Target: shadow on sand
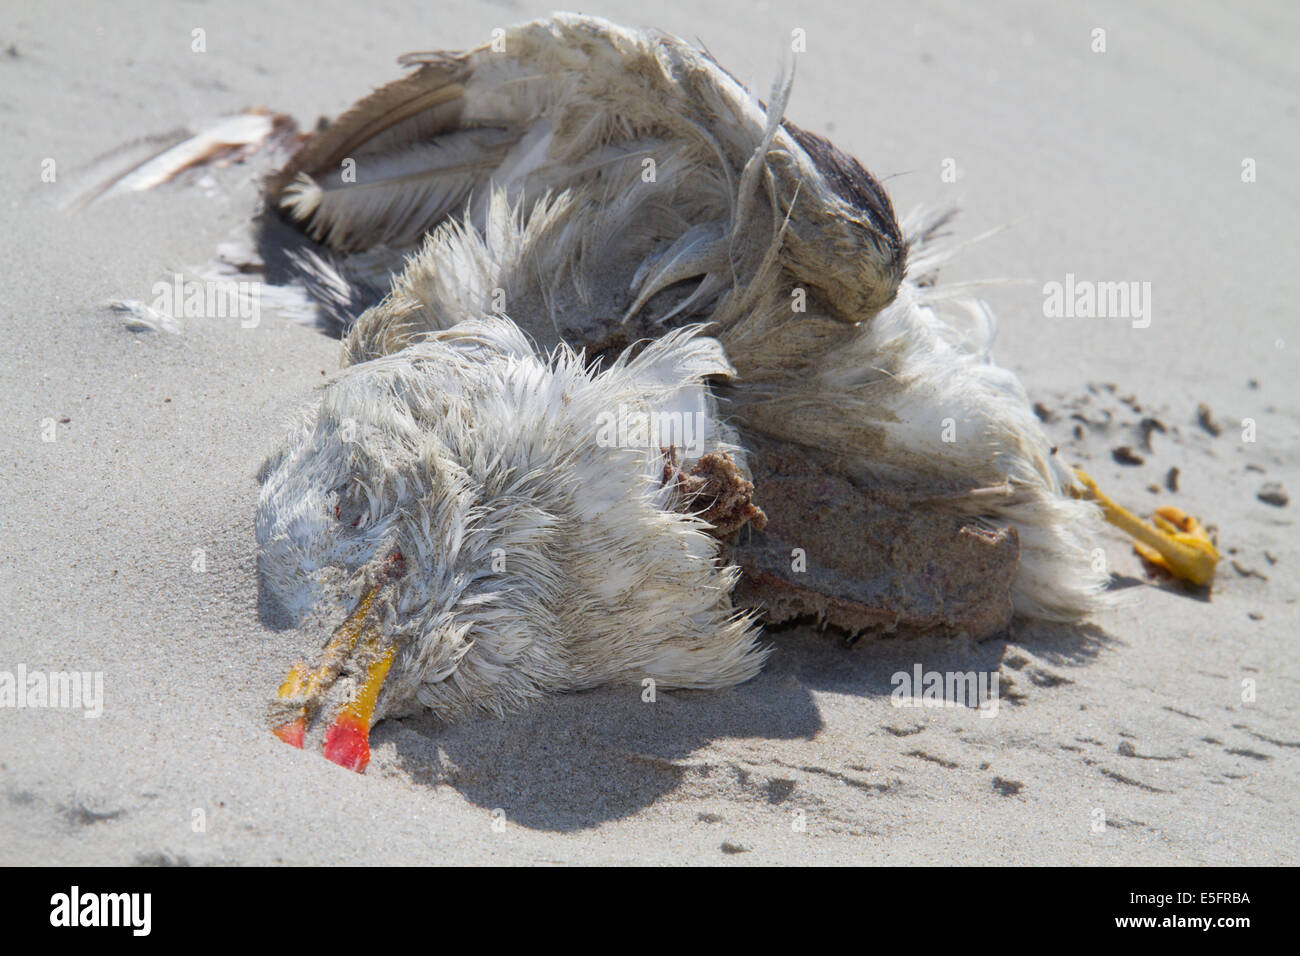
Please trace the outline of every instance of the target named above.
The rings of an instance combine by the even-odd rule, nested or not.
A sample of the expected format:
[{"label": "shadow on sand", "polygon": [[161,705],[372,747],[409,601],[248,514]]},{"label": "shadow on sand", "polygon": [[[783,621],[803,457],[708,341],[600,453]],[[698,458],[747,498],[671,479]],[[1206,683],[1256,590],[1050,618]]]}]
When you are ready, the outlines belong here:
[{"label": "shadow on sand", "polygon": [[802,627],[767,632],[776,649],[762,674],[744,686],[721,691],[659,691],[655,704],[642,702],[640,686],[612,687],[552,698],[504,719],[485,718],[448,726],[426,716],[380,723],[373,731],[374,746],[395,745],[400,769],[414,781],[431,786],[447,783],[479,807],[502,810],[510,823],[545,831],[572,832],[634,814],[677,788],[687,774],[722,772],[705,761],[690,761],[692,753],[721,738],[810,739],[823,725],[812,694],[816,691],[871,697],[889,697],[895,688],[894,675],[920,664],[925,670],[995,672],[1003,665],[1009,642],[1060,668],[1087,665],[1111,639],[1093,625],[1066,626],[1037,623],[1017,625],[1014,633],[978,643],[938,637],[864,639],[850,647],[843,637]]}]

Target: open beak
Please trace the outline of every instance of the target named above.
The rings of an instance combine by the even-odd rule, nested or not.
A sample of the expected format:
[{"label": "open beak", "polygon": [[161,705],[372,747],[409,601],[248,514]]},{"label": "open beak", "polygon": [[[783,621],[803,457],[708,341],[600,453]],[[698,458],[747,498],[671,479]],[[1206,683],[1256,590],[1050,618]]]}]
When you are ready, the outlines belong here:
[{"label": "open beak", "polygon": [[357,675],[357,685],[335,715],[325,734],[323,752],[327,759],[360,773],[369,763],[369,730],[379,694],[395,656],[395,647],[384,639],[378,599],[383,590],[398,581],[405,572],[405,559],[396,549],[383,559],[350,615],[335,629],[320,655],[320,663],[311,667],[303,662],[295,663],[278,689],[272,708],[273,733],[281,740],[297,748],[303,748],[310,723],[321,708],[329,692],[344,672]]}]

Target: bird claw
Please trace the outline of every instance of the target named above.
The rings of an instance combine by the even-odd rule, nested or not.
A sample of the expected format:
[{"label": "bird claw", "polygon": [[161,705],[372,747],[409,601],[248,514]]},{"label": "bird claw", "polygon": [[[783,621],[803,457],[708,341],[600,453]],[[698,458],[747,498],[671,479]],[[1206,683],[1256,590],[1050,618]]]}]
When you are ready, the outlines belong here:
[{"label": "bird claw", "polygon": [[1108,521],[1134,538],[1134,550],[1146,561],[1198,586],[1207,586],[1212,582],[1220,555],[1203,526],[1192,516],[1173,506],[1163,506],[1157,509],[1149,525],[1114,502],[1099,490],[1094,480],[1079,469],[1074,470],[1083,491],[1075,490],[1074,495],[1097,503]]},{"label": "bird claw", "polygon": [[1197,519],[1174,506],[1162,506],[1156,510],[1151,523],[1179,548],[1172,557],[1139,540],[1133,543],[1134,550],[1147,562],[1181,578],[1200,584],[1208,584],[1213,575],[1219,554],[1207,532]]}]

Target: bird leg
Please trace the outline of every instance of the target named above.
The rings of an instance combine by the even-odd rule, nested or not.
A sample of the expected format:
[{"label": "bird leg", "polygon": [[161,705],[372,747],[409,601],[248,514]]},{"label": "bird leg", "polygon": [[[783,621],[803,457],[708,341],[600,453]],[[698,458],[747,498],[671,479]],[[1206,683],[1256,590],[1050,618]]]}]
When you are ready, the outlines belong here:
[{"label": "bird leg", "polygon": [[1108,521],[1134,538],[1134,549],[1142,558],[1180,578],[1199,586],[1208,586],[1212,580],[1220,556],[1208,534],[1195,518],[1172,506],[1163,506],[1157,509],[1149,525],[1102,493],[1090,476],[1076,468],[1075,473],[1084,490],[1072,490],[1077,497],[1096,502]]},{"label": "bird leg", "polygon": [[345,668],[362,674],[359,685],[339,711],[326,734],[324,752],[328,759],[361,773],[369,761],[368,733],[377,698],[395,654],[395,647],[385,644],[376,602],[382,590],[404,574],[404,558],[396,549],[385,557],[352,611],[335,630],[322,652],[319,664],[311,668],[304,662],[295,663],[280,686],[272,706],[273,733],[281,740],[297,748],[303,748],[308,724]]}]

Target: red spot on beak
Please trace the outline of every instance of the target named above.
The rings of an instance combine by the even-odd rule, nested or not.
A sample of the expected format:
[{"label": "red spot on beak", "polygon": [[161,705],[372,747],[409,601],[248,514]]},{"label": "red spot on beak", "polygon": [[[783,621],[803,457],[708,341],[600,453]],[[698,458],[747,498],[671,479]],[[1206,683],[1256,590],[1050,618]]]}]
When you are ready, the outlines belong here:
[{"label": "red spot on beak", "polygon": [[281,725],[273,730],[274,735],[283,742],[299,749],[303,749],[305,734],[305,719],[301,718]]},{"label": "red spot on beak", "polygon": [[365,771],[370,758],[368,739],[368,727],[347,715],[341,715],[327,731],[323,752],[325,757],[336,764],[359,773]]}]

